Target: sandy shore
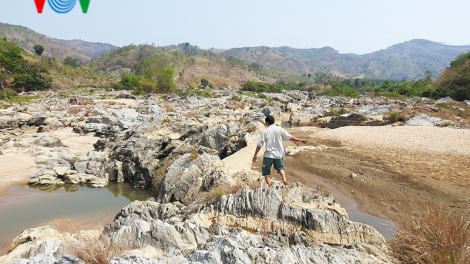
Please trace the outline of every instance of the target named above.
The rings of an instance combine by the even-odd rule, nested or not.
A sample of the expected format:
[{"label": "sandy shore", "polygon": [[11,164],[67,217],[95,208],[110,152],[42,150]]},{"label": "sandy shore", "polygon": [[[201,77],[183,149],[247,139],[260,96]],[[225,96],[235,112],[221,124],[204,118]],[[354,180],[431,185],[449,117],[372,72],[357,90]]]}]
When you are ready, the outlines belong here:
[{"label": "sandy shore", "polygon": [[[6,191],[9,187],[27,184],[29,176],[39,171],[39,170],[35,162],[35,157],[33,157],[23,153],[13,154],[2,156],[0,156],[0,197],[6,195],[15,195]],[[72,128],[67,128],[59,130],[50,133],[61,139],[63,145],[69,148],[80,152],[86,155],[87,152],[94,149],[93,144],[99,139],[95,137],[81,136],[72,132]]]}]

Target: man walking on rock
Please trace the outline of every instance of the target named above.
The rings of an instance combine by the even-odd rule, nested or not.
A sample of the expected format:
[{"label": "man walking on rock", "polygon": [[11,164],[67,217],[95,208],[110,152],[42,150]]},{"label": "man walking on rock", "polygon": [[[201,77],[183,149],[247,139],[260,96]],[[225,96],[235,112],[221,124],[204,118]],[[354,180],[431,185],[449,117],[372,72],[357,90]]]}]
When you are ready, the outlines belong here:
[{"label": "man walking on rock", "polygon": [[271,187],[270,179],[271,167],[273,164],[275,168],[282,177],[284,185],[288,185],[286,178],[284,169],[283,164],[283,157],[285,157],[285,153],[283,144],[282,140],[289,140],[298,142],[307,143],[307,139],[301,139],[294,137],[287,132],[281,127],[275,125],[274,123],[275,121],[273,116],[267,116],[265,120],[265,124],[267,127],[260,136],[255,153],[253,159],[252,158],[253,164],[257,159],[257,155],[264,143],[266,143],[265,152],[263,158],[262,173],[269,187]]}]

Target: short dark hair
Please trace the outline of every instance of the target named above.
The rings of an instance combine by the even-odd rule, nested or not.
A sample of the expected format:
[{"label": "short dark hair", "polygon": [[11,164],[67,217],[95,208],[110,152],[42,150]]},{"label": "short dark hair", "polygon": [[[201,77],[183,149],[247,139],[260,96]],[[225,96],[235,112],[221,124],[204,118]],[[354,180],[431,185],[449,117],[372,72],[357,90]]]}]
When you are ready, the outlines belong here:
[{"label": "short dark hair", "polygon": [[271,125],[275,123],[274,117],[273,117],[269,115],[265,118],[265,122]]}]

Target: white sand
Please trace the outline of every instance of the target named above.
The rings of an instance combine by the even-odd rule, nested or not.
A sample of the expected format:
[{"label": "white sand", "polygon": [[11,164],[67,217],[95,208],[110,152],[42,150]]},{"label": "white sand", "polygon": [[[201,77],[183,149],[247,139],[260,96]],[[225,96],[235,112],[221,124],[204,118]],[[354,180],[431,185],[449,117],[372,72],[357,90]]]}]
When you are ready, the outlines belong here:
[{"label": "white sand", "polygon": [[315,133],[315,137],[318,137],[345,142],[352,147],[360,147],[372,149],[382,149],[402,151],[460,155],[470,155],[470,130],[465,130],[425,126],[421,127],[405,126],[392,127],[390,126],[382,127],[345,127],[329,130],[325,130]]}]

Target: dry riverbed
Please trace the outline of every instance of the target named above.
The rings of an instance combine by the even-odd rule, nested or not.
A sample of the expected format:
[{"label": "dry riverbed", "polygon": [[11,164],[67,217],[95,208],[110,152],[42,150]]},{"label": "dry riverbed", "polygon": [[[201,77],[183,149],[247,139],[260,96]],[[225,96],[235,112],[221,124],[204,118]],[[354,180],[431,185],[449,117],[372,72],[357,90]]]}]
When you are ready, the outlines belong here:
[{"label": "dry riverbed", "polygon": [[[402,214],[424,209],[427,205],[450,207],[460,210],[468,210],[470,201],[468,196],[470,181],[470,130],[466,130],[432,127],[399,127],[386,126],[382,127],[344,127],[332,130],[308,127],[291,128],[287,130],[294,136],[309,139],[309,146],[327,145],[329,148],[325,150],[305,150],[285,158],[285,166],[289,182],[298,182],[308,186],[320,188],[325,192],[331,191],[343,207],[352,207],[357,203],[360,211],[389,220],[396,220]],[[291,141],[285,145],[296,146]],[[255,164],[254,168],[259,169],[260,164]],[[281,177],[276,173],[275,178]],[[349,177],[354,173],[356,177]]]}]

